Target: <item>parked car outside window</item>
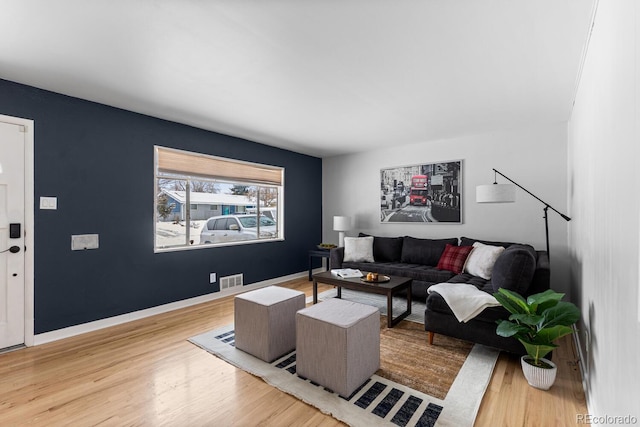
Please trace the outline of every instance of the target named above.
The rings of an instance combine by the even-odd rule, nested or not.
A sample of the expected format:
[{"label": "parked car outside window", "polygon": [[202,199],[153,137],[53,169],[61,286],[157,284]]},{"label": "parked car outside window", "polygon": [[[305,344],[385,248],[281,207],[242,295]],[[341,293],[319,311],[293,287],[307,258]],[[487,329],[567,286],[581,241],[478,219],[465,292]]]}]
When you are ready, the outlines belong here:
[{"label": "parked car outside window", "polygon": [[209,218],[200,233],[200,244],[210,244],[252,240],[267,238],[272,238],[277,236],[277,225],[275,221],[265,216],[260,216],[259,237],[258,234],[258,219],[256,215],[223,215]]}]

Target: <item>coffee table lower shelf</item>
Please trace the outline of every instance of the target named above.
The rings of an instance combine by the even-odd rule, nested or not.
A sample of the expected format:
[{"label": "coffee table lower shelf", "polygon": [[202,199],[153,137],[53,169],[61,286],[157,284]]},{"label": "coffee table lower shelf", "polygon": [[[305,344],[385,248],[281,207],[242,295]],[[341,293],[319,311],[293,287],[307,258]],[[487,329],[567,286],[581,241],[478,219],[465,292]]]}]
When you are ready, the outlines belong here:
[{"label": "coffee table lower shelf", "polygon": [[[332,285],[337,287],[337,297],[341,299],[341,292],[342,288],[384,295],[387,295],[387,327],[391,328],[408,316],[411,312],[411,287],[412,279],[398,276],[390,276],[389,282],[379,283],[367,283],[362,281],[358,278],[353,278],[347,279],[336,276],[329,271],[318,273],[313,275],[313,302],[315,305],[318,301],[318,283],[322,283]],[[393,296],[403,291],[406,291],[407,309],[394,318],[393,316]]]}]

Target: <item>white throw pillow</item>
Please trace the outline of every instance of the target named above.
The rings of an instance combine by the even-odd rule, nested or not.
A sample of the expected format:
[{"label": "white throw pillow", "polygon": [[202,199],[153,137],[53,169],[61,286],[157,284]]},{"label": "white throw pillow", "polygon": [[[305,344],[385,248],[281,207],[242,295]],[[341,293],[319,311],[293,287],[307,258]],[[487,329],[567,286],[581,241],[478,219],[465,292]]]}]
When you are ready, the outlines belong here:
[{"label": "white throw pillow", "polygon": [[373,236],[366,237],[344,237],[344,262],[374,262],[373,251],[373,242],[374,238]]},{"label": "white throw pillow", "polygon": [[491,279],[493,267],[497,259],[505,249],[503,246],[490,246],[476,241],[473,245],[474,248],[467,259],[464,269],[464,271],[470,274],[489,280]]}]

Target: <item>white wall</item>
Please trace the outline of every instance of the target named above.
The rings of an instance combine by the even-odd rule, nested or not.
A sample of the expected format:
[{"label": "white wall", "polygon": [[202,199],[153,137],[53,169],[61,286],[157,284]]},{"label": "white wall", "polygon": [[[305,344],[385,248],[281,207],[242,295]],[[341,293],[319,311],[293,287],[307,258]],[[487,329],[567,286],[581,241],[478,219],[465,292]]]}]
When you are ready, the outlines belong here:
[{"label": "white wall", "polygon": [[[567,213],[567,183],[566,179],[567,145],[567,132],[566,123],[525,129],[509,130],[461,137],[453,139],[427,142],[404,146],[396,146],[360,154],[327,158],[323,159],[323,241],[337,243],[337,232],[332,231],[332,216],[347,215],[354,219],[354,229],[346,234],[355,237],[360,231],[380,236],[400,236],[407,235],[424,238],[470,237],[482,239],[529,243],[539,250],[545,250],[543,210],[544,205],[520,190],[517,191],[517,202],[509,204],[476,204],[475,199],[475,185],[492,183],[494,179],[492,168],[496,168],[563,213]],[[380,223],[380,169],[393,167],[445,161],[463,160],[463,224]],[[568,292],[567,222],[555,213],[549,210],[552,271],[552,285],[557,291]],[[499,178],[497,182],[508,182]]]},{"label": "white wall", "polygon": [[640,423],[639,401],[640,367],[639,272],[640,164],[640,3],[635,0],[599,1],[592,35],[569,127],[569,202],[573,220],[570,224],[569,241],[571,260],[571,285],[582,309],[584,325],[580,325],[579,337],[586,352],[586,385],[589,410],[593,416],[622,416],[633,414]]}]

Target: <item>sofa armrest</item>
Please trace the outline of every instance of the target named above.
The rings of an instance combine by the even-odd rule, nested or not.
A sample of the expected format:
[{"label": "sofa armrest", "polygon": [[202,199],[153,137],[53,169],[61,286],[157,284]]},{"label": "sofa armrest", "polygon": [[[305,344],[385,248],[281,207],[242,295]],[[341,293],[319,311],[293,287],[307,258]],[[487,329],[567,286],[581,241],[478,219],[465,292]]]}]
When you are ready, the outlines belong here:
[{"label": "sofa armrest", "polygon": [[546,290],[550,289],[550,267],[549,256],[546,251],[536,251],[537,258],[536,261],[536,269],[530,286],[527,293],[529,295],[543,292]]},{"label": "sofa armrest", "polygon": [[344,256],[344,247],[336,247],[338,248],[334,248],[330,249],[329,264],[331,269],[337,269],[342,268],[342,264]]},{"label": "sofa armrest", "polygon": [[539,269],[543,269],[550,270],[550,266],[549,257],[548,253],[545,251],[536,251],[537,257],[537,268]]}]

